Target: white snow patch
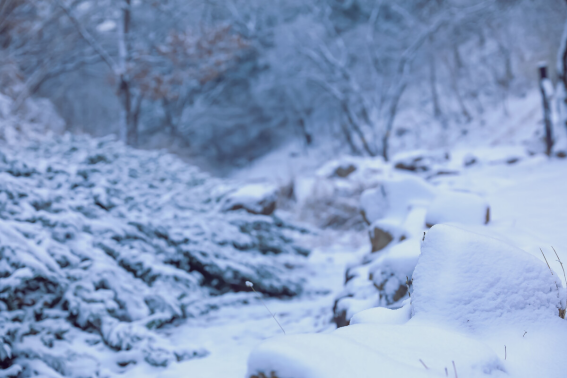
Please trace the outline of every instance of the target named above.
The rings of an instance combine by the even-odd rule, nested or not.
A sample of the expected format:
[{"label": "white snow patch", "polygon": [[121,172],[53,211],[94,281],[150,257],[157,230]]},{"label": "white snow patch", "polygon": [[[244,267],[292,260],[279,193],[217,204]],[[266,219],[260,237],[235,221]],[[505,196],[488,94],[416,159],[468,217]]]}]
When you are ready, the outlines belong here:
[{"label": "white snow patch", "polygon": [[452,222],[466,224],[483,224],[487,223],[487,213],[489,210],[488,202],[479,195],[472,193],[452,191],[444,191],[437,195],[428,208],[426,218],[426,224],[431,226],[436,224]]}]

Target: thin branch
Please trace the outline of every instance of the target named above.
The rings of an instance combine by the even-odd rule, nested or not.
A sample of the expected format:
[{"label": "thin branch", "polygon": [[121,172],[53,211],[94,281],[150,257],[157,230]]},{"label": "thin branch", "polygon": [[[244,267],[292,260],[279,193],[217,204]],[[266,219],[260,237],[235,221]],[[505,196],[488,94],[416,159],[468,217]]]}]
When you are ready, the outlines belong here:
[{"label": "thin branch", "polygon": [[80,35],[95,51],[114,73],[117,73],[117,66],[115,62],[109,54],[81,24],[72,14],[70,9],[64,5],[62,3],[60,0],[55,0],[57,3],[63,10]]},{"label": "thin branch", "polygon": [[555,253],[558,260],[557,260],[560,264],[562,268],[564,275],[564,277],[566,285],[567,285],[567,277],[565,273],[565,270],[563,264],[558,255],[553,246],[551,246],[554,252]]}]

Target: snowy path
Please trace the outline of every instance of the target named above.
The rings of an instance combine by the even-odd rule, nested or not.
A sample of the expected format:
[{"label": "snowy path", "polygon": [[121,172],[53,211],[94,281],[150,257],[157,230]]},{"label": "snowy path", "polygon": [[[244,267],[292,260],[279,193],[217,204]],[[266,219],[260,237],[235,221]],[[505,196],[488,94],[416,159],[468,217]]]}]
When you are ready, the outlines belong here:
[{"label": "snowy path", "polygon": [[[283,333],[260,302],[250,304],[226,307],[197,319],[190,319],[177,327],[164,330],[165,335],[176,345],[181,346],[197,345],[206,349],[211,353],[207,357],[170,365],[167,369],[153,368],[146,366],[135,367],[126,373],[124,377],[156,377],[171,378],[175,377],[208,378],[244,378],[246,371],[246,361],[251,350],[263,340]],[[330,243],[328,239],[337,237],[323,233],[309,242],[327,245],[314,248],[308,262],[301,273],[308,277],[307,292],[298,298],[287,300],[268,299],[265,303],[276,316],[287,334],[322,332],[329,332],[335,329],[335,324],[331,323],[332,309],[336,295],[343,289],[345,266],[359,258],[368,250],[365,232],[357,234],[346,234],[334,243]]]}]

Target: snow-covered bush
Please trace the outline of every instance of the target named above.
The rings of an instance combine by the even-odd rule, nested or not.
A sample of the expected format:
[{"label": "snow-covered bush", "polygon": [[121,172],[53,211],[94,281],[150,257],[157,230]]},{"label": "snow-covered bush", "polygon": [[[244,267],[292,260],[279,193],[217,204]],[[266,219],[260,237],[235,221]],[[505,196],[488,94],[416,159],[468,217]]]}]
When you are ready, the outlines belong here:
[{"label": "snow-covered bush", "polygon": [[341,328],[330,334],[290,335],[271,339],[258,346],[249,357],[247,377],[266,376],[303,378],[382,377],[386,378],[448,376],[471,377],[503,377],[530,378],[536,376],[551,378],[562,378],[567,368],[567,362],[561,358],[565,351],[564,341],[567,336],[567,323],[559,317],[559,310],[565,308],[565,291],[555,273],[543,262],[523,251],[496,239],[468,231],[456,226],[436,225],[428,233],[421,247],[421,255],[414,274],[414,287],[411,299],[406,300],[400,309],[373,308],[354,315],[349,326]]},{"label": "snow-covered bush", "polygon": [[[254,215],[243,209],[223,212],[227,199],[239,191],[236,184],[212,178],[166,153],[133,150],[109,139],[93,139],[66,135],[60,139],[45,138],[39,143],[2,145],[0,153],[0,366],[25,375],[89,377],[122,372],[131,365],[143,363],[160,366],[207,354],[199,346],[184,348],[173,347],[154,330],[188,317],[196,316],[223,305],[223,293],[248,290],[244,282],[253,281],[257,291],[273,296],[294,296],[302,291],[302,278],[292,273],[295,266],[301,265],[308,251],[293,243],[293,237],[304,231],[273,216]],[[101,350],[116,351],[116,359],[110,363],[100,364]]]}]

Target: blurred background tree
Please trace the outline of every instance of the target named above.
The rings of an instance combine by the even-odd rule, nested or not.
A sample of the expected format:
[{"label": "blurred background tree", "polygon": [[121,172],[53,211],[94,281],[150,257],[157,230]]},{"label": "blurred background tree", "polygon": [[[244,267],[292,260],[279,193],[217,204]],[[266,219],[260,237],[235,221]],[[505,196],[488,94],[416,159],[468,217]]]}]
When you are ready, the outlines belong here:
[{"label": "blurred background tree", "polygon": [[[129,144],[144,148],[167,148],[219,173],[225,168],[243,165],[293,138],[308,146],[330,143],[345,152],[389,158],[393,152],[412,147],[439,147],[458,136],[466,136],[490,110],[513,112],[508,105],[510,99],[521,97],[537,87],[537,60],[554,61],[560,43],[567,6],[562,0],[496,0],[480,2],[471,0],[380,0],[276,0],[268,3],[261,0],[3,0],[0,5],[0,57],[2,85],[15,99],[14,112],[31,96],[44,96],[53,101],[70,131],[98,136],[115,133]],[[11,80],[25,85],[9,85]]]}]

